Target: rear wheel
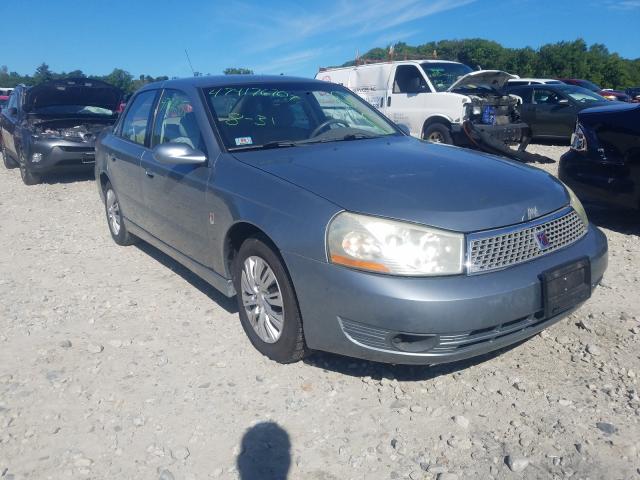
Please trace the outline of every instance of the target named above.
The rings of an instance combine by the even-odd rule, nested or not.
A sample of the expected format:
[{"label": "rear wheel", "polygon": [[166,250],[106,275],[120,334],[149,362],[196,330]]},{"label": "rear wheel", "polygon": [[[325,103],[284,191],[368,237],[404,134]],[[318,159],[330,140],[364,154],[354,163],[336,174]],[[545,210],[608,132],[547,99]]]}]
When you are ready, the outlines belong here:
[{"label": "rear wheel", "polygon": [[437,143],[452,144],[453,142],[450,129],[445,125],[441,123],[434,123],[425,128],[423,135],[423,139],[429,141],[433,143]]},{"label": "rear wheel", "polygon": [[273,360],[282,363],[291,363],[302,359],[307,351],[304,339],[301,316],[292,283],[279,255],[264,240],[257,238],[249,238],[241,246],[233,266],[233,273],[240,318],[243,328],[255,348],[264,355]]},{"label": "rear wheel", "polygon": [[124,222],[121,208],[115,191],[109,181],[105,186],[105,208],[107,220],[110,232],[113,239],[118,245],[125,246],[131,245],[136,242],[136,237],[129,233]]}]

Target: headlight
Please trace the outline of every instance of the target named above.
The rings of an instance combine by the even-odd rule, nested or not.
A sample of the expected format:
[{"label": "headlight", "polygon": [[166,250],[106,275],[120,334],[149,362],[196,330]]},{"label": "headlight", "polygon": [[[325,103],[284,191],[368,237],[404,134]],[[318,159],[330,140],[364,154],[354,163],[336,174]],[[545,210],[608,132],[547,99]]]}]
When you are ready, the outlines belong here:
[{"label": "headlight", "polygon": [[564,185],[568,192],[570,197],[570,206],[574,209],[581,219],[586,227],[590,224],[585,210],[581,202],[572,190],[568,186]]},{"label": "headlight", "polygon": [[571,137],[571,144],[570,148],[575,151],[580,151],[578,152],[586,151],[588,148],[587,138],[584,131],[583,127],[580,123],[576,123],[575,130]]},{"label": "headlight", "polygon": [[428,276],[461,274],[463,270],[464,235],[423,226],[344,212],[337,215],[329,225],[327,243],[329,260],[333,263],[361,270],[407,276]]}]

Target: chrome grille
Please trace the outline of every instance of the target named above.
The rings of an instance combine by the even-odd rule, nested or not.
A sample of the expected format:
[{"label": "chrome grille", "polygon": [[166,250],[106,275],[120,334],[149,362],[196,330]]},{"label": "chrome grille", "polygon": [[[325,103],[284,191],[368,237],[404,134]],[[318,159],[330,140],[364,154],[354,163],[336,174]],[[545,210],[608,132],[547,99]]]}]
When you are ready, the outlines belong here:
[{"label": "chrome grille", "polygon": [[[578,214],[572,209],[567,209],[557,214],[520,225],[504,229],[470,235],[468,242],[468,274],[481,273],[501,269],[542,256],[574,243],[586,233],[587,229]],[[544,232],[549,246],[541,247],[536,239],[536,233]]]}]

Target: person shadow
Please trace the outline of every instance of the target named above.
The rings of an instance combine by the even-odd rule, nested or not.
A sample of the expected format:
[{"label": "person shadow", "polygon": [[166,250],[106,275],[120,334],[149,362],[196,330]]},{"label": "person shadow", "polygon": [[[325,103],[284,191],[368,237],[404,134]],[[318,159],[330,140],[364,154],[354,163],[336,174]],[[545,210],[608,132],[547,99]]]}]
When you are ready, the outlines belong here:
[{"label": "person shadow", "polygon": [[291,462],[291,445],[288,433],[275,422],[262,422],[248,429],[243,436],[240,453],[237,458],[237,468],[240,480],[287,480]]}]

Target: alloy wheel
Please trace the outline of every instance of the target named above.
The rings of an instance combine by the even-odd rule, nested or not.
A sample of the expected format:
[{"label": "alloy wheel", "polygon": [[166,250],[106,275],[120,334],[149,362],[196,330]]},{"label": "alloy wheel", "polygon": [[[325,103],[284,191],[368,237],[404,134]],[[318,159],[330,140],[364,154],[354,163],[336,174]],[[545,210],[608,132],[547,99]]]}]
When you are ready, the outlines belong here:
[{"label": "alloy wheel", "polygon": [[282,293],[274,272],[265,260],[257,256],[250,256],[244,260],[241,278],[241,289],[242,303],[250,323],[254,330],[261,340],[267,343],[276,343],[282,334],[284,323],[284,310]]},{"label": "alloy wheel", "polygon": [[109,189],[106,194],[106,201],[107,213],[109,224],[113,234],[116,236],[120,234],[121,222],[120,211],[118,201],[114,191],[111,189]]},{"label": "alloy wheel", "polygon": [[431,142],[436,143],[444,143],[444,137],[441,132],[435,131],[430,133],[427,139]]}]

